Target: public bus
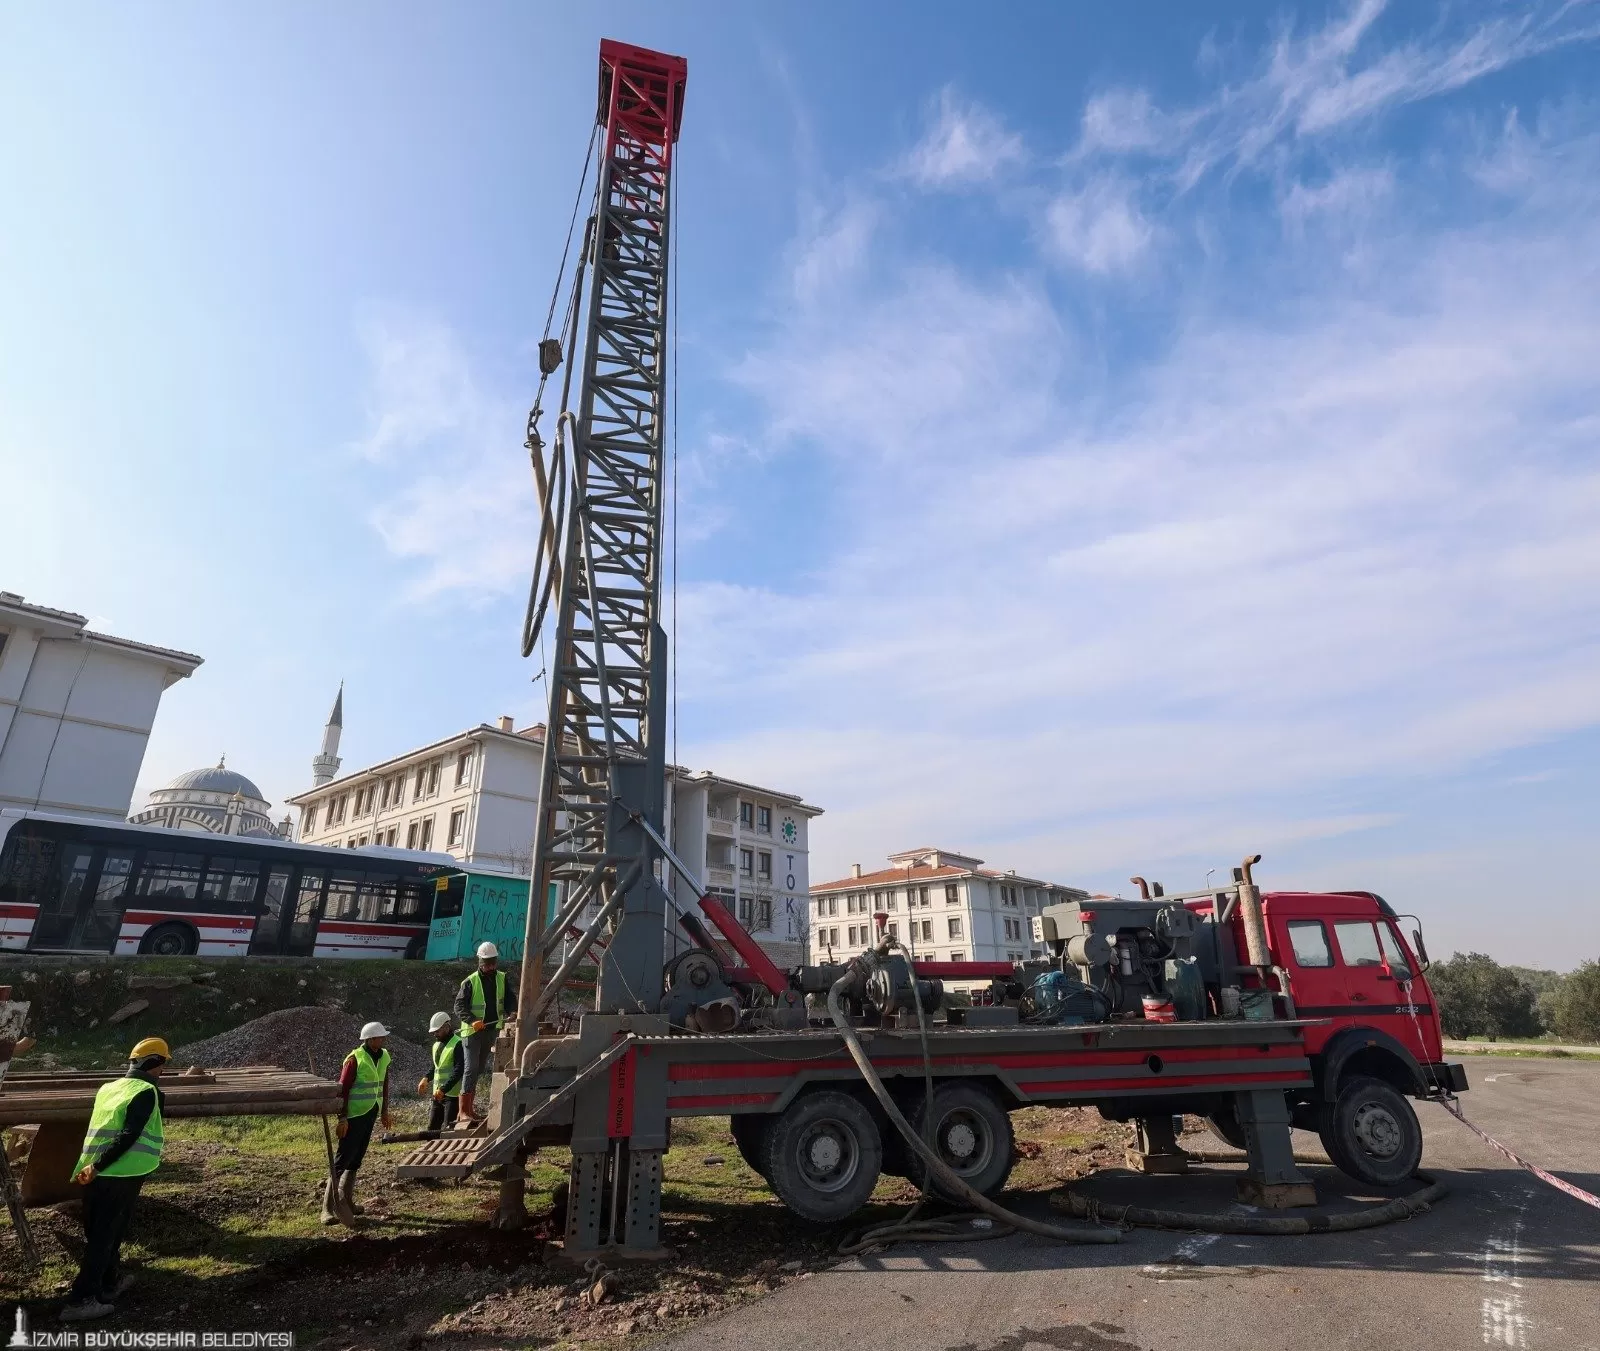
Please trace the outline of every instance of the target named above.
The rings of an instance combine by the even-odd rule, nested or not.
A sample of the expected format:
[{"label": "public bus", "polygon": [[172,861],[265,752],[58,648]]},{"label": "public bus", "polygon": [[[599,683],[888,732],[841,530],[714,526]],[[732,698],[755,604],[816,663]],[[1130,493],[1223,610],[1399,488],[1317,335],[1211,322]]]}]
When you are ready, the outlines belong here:
[{"label": "public bus", "polygon": [[0,810],[0,951],[171,955],[423,958],[426,951],[437,877],[460,868],[450,855],[377,846],[346,850],[258,837],[221,835],[34,811]]}]

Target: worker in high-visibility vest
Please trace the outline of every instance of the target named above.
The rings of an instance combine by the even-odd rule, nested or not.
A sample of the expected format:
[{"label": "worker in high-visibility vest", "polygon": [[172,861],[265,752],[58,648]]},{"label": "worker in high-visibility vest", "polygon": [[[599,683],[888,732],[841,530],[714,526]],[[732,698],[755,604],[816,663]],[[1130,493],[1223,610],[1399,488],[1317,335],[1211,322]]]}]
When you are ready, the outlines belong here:
[{"label": "worker in high-visibility vest", "polygon": [[485,941],[477,948],[478,968],[459,985],[454,1004],[454,1010],[466,1048],[466,1068],[460,1102],[460,1116],[470,1121],[481,1121],[485,1117],[475,1110],[475,1097],[482,1078],[491,1068],[494,1043],[506,1019],[516,1011],[516,990],[498,968],[498,950],[492,942]]},{"label": "worker in high-visibility vest", "polygon": [[433,1098],[427,1130],[435,1132],[453,1127],[458,1120],[458,1108],[464,1080],[464,1050],[460,1036],[449,1013],[441,1011],[434,1014],[430,1020],[429,1031],[433,1040],[430,1048],[433,1070],[431,1077],[425,1077],[418,1082],[418,1093]]},{"label": "worker in high-visibility vest", "polygon": [[164,1098],[155,1082],[171,1057],[168,1046],[162,1038],[145,1038],[132,1048],[126,1074],[99,1087],[82,1150],[74,1168],[74,1182],[84,1187],[83,1218],[86,1244],[78,1274],[60,1318],[70,1322],[104,1317],[114,1312],[114,1302],[133,1285],[133,1277],[120,1271],[119,1257],[143,1182],[160,1164],[164,1142]]},{"label": "worker in high-visibility vest", "polygon": [[347,1055],[341,1067],[340,1081],[342,1102],[336,1128],[339,1141],[334,1163],[334,1173],[325,1186],[321,1219],[324,1224],[337,1223],[336,1198],[341,1198],[351,1214],[363,1213],[353,1198],[354,1177],[365,1156],[375,1125],[380,1122],[387,1130],[392,1124],[389,1107],[389,1082],[390,1054],[384,1047],[390,1030],[375,1020],[364,1025],[360,1031],[361,1044]]}]

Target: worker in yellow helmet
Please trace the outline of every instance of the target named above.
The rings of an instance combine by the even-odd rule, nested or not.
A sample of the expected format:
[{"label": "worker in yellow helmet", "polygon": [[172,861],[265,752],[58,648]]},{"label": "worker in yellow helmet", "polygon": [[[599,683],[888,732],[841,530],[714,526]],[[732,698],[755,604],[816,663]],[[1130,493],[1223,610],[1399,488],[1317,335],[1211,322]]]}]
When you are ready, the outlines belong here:
[{"label": "worker in yellow helmet", "polygon": [[363,1213],[352,1197],[356,1172],[364,1159],[375,1125],[380,1122],[388,1130],[391,1125],[389,1089],[390,1053],[384,1048],[390,1030],[375,1020],[360,1028],[361,1043],[344,1058],[339,1081],[343,1100],[336,1127],[339,1140],[334,1167],[335,1176],[329,1178],[324,1193],[321,1220],[325,1225],[338,1222],[335,1191],[352,1214]]},{"label": "worker in yellow helmet", "polygon": [[132,1286],[134,1278],[119,1271],[120,1247],[126,1235],[143,1182],[160,1164],[164,1142],[164,1097],[155,1083],[171,1056],[165,1040],[147,1037],[132,1048],[126,1074],[98,1088],[83,1148],[74,1169],[74,1182],[84,1187],[83,1218],[86,1242],[80,1269],[60,1318],[65,1322],[102,1318],[114,1312],[114,1302]]},{"label": "worker in yellow helmet", "polygon": [[484,941],[477,949],[478,967],[459,986],[453,1005],[466,1048],[466,1062],[458,1114],[465,1124],[480,1121],[485,1118],[474,1106],[479,1083],[491,1069],[494,1043],[506,1019],[516,1012],[516,989],[498,967],[498,950],[493,942]]}]

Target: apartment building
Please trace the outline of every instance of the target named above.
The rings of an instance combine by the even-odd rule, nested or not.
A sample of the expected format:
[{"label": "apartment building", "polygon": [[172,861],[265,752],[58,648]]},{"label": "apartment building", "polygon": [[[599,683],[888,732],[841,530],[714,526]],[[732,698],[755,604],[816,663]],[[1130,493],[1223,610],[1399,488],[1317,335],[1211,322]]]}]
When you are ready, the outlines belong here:
[{"label": "apartment building", "polygon": [[[341,690],[325,729],[321,749],[312,762],[314,787],[288,801],[301,811],[297,838],[310,843],[354,848],[373,844],[448,852],[468,868],[526,876],[530,873],[544,734],[543,724],[517,731],[506,716],[350,774],[339,775],[343,711]],[[807,914],[809,821],[822,812],[795,795],[669,765],[666,772],[664,824],[674,851],[710,891],[723,899],[779,965],[798,965],[804,958]],[[667,887],[681,908],[691,908],[699,898],[668,868]],[[669,956],[687,947],[687,940],[669,915],[666,946]]]},{"label": "apartment building", "polygon": [[984,868],[983,860],[941,849],[921,847],[888,856],[889,867],[868,873],[855,864],[849,877],[811,887],[809,960],[818,963],[850,956],[875,942],[875,913],[886,913],[888,929],[923,959],[945,961],[1021,960],[1046,954],[1044,948],[1032,942],[1030,919],[1046,905],[1087,899],[1087,891],[1007,871]]},{"label": "apartment building", "polygon": [[[780,967],[799,965],[805,960],[809,886],[809,821],[823,812],[799,796],[726,778],[707,771],[692,774],[678,766],[668,769],[668,838],[674,850],[711,893],[723,899]],[[681,907],[692,906],[697,898],[680,878],[674,877],[670,890]],[[675,938],[669,950],[680,950],[686,943],[671,925]]]},{"label": "apartment building", "polygon": [[[515,731],[511,717],[500,717],[495,725],[483,724],[352,773],[326,779],[308,791],[287,800],[300,811],[297,838],[308,843],[349,848],[377,845],[450,853],[467,868],[525,876],[530,872],[533,822],[536,811],[544,726]],[[337,766],[337,728],[342,725],[342,698],[314,763],[315,775]]]}]

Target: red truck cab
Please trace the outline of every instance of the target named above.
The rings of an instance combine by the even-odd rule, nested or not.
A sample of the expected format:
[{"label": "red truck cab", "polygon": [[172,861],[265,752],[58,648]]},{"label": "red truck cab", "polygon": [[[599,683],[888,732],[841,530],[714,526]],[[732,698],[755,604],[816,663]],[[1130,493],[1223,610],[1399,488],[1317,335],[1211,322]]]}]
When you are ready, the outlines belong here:
[{"label": "red truck cab", "polygon": [[[1464,1066],[1444,1061],[1441,1024],[1434,996],[1425,974],[1428,961],[1418,925],[1409,942],[1393,909],[1375,892],[1266,892],[1260,897],[1273,963],[1271,982],[1282,999],[1279,1014],[1310,1021],[1303,1032],[1316,1080],[1315,1090],[1290,1101],[1295,1126],[1317,1132],[1331,1157],[1348,1172],[1371,1181],[1400,1181],[1412,1174],[1421,1153],[1420,1127],[1407,1099],[1434,1097],[1467,1089]],[[1228,921],[1237,953],[1246,951],[1244,924],[1237,911]],[[1224,1115],[1212,1120],[1221,1135],[1236,1136],[1238,1128]],[[1210,906],[1204,902],[1194,908],[1209,916]]]}]

